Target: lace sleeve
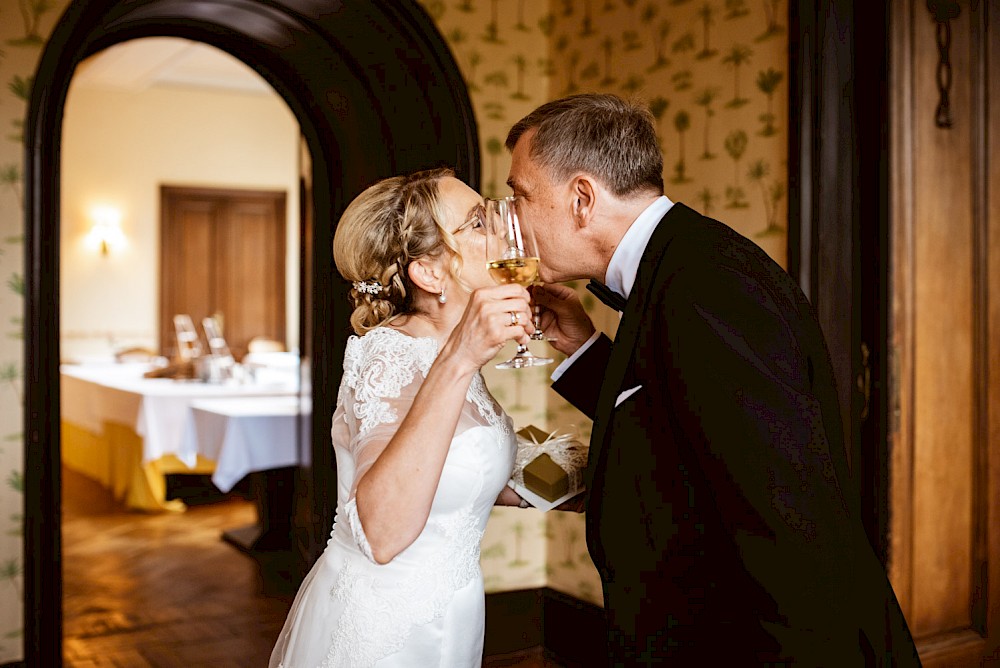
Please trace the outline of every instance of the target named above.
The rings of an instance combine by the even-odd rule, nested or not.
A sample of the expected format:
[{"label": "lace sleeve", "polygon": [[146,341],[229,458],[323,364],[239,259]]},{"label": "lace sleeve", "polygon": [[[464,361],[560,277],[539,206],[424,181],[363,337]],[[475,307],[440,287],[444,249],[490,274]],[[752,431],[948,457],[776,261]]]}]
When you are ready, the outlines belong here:
[{"label": "lace sleeve", "polygon": [[344,409],[343,414],[351,435],[347,448],[354,462],[355,472],[349,495],[348,521],[351,525],[352,534],[364,553],[371,559],[371,553],[354,504],[354,499],[359,481],[378,459],[404,419],[437,353],[436,342],[432,339],[416,339],[385,328],[372,330],[362,338],[353,338],[349,341],[345,355],[345,371],[340,400]]}]

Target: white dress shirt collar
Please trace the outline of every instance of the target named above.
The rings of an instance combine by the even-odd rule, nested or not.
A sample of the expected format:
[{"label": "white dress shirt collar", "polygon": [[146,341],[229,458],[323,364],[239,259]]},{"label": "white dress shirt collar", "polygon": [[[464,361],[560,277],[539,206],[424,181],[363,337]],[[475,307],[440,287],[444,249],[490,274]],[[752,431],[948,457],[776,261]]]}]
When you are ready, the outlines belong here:
[{"label": "white dress shirt collar", "polygon": [[643,211],[629,227],[615,250],[609,263],[605,282],[610,289],[628,299],[636,278],[638,267],[644,251],[659,221],[673,207],[673,202],[665,196],[660,196]]}]

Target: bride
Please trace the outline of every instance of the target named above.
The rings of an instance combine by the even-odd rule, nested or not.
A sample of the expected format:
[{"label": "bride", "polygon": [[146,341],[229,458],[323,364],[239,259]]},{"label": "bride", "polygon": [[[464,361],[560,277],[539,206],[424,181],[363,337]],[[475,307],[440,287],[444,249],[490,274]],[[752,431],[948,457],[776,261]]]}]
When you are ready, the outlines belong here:
[{"label": "bride", "polygon": [[483,198],[444,169],[381,180],[358,196],[346,210],[334,235],[334,258],[339,272],[354,285],[351,323],[358,336],[349,338],[345,353],[344,372],[333,417],[332,440],[337,462],[338,504],[334,527],[326,548],[301,585],[271,657],[270,668],[476,666],[481,664],[484,628],[484,589],[479,563],[480,540],[492,505],[527,505],[505,485],[514,466],[515,442],[511,421],[490,395],[479,372],[509,339],[526,343],[531,321],[528,292],[517,284],[494,286],[485,265]]}]

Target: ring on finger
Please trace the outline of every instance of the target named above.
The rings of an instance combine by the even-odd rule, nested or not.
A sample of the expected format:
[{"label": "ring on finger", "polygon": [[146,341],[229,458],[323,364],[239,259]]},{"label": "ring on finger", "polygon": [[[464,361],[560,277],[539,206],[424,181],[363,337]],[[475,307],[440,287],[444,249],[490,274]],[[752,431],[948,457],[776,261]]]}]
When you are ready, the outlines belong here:
[{"label": "ring on finger", "polygon": [[510,325],[515,326],[519,325],[519,313],[513,310],[510,314]]}]

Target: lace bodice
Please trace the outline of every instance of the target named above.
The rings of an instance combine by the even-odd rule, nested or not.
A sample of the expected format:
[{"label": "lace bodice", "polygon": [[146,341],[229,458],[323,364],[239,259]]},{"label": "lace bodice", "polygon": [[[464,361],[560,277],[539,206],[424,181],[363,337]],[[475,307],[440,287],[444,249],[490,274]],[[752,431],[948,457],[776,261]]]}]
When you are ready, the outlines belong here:
[{"label": "lace bodice", "polygon": [[[326,551],[302,588],[322,587],[325,591],[309,593],[321,602],[300,603],[297,599],[289,618],[333,617],[321,638],[309,642],[310,646],[322,643],[322,653],[298,654],[298,648],[276,648],[276,655],[285,657],[281,668],[328,666],[371,666],[386,656],[406,656],[403,665],[434,665],[426,655],[410,656],[411,646],[405,644],[416,631],[440,622],[456,593],[482,576],[479,568],[480,542],[492,505],[511,474],[516,449],[511,422],[489,393],[480,374],[473,376],[425,527],[415,541],[384,566],[374,562],[355,503],[356,482],[372,466],[398,428],[439,352],[435,339],[411,337],[391,328],[378,328],[361,337],[350,337],[345,352],[344,373],[338,396],[331,432],[337,462],[338,492],[337,516]],[[286,627],[278,644],[290,642],[296,631]],[[316,627],[321,621],[300,622]],[[307,611],[318,605],[323,612]]]},{"label": "lace bodice", "polygon": [[[332,437],[334,448],[350,457],[351,471],[341,469],[338,454],[338,479],[341,484],[350,481],[348,498],[340,498],[345,504],[354,494],[358,480],[377,459],[399,427],[438,353],[437,341],[431,338],[412,337],[389,327],[379,327],[361,337],[353,336],[349,338],[345,351],[344,371],[333,418]],[[466,395],[467,407],[462,411],[455,433],[456,439],[472,427],[489,426],[496,430],[497,446],[501,447],[513,437],[510,421],[490,395],[480,373],[476,373]]]}]

